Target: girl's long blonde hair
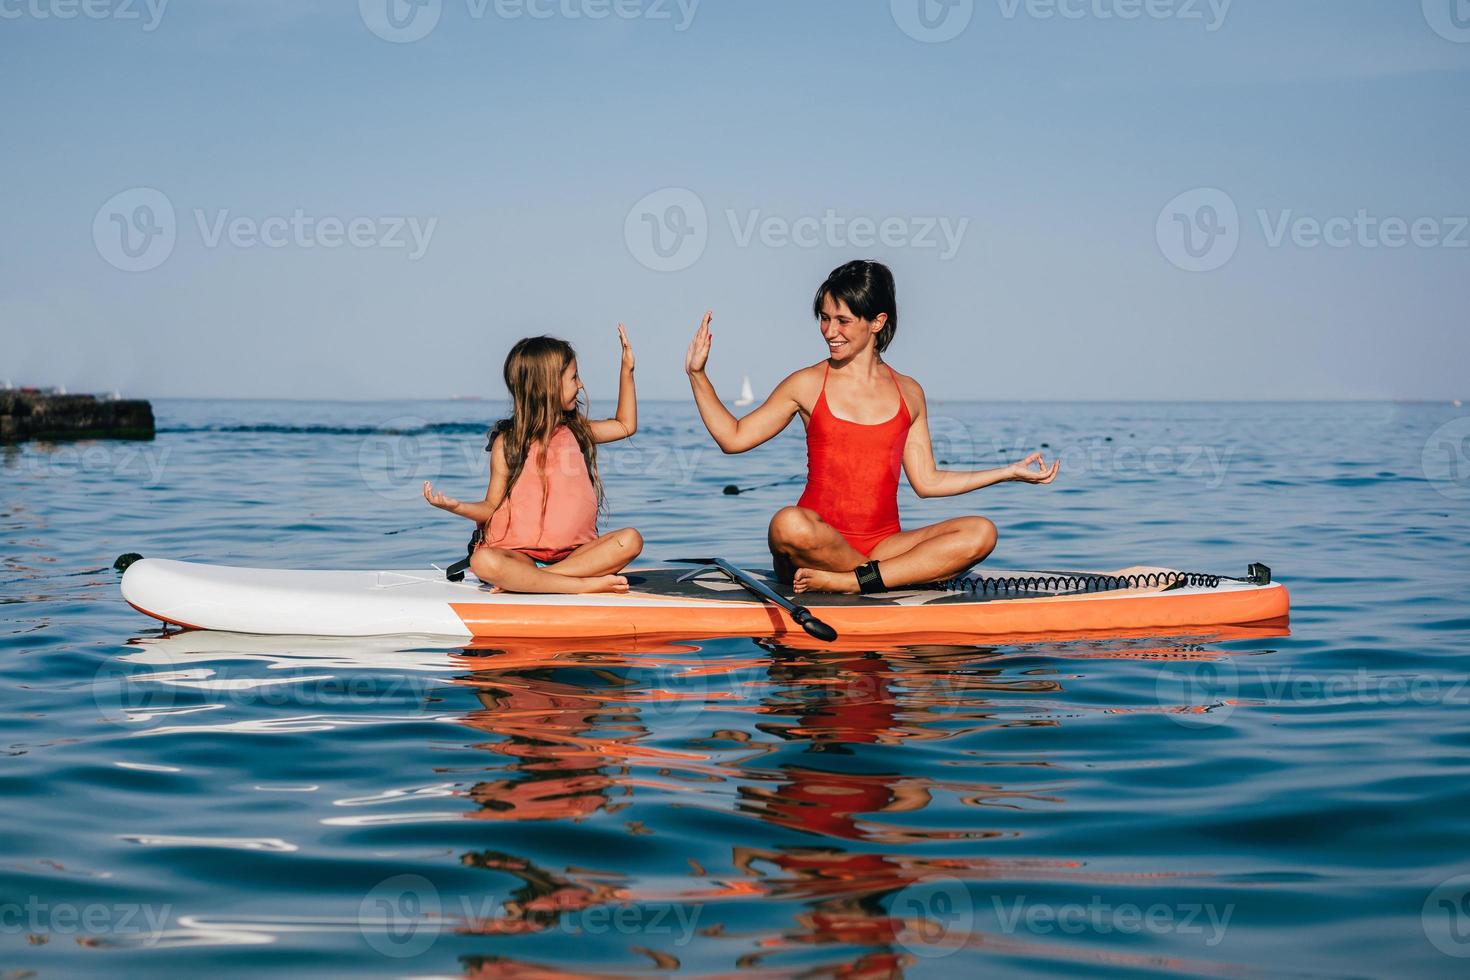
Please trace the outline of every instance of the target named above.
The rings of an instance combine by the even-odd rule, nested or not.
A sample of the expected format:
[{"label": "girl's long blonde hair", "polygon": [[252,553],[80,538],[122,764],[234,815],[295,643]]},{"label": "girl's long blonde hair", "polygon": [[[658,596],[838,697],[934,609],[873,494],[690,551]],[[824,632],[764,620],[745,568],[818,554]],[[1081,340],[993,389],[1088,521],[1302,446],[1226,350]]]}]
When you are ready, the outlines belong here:
[{"label": "girl's long blonde hair", "polygon": [[558,428],[565,425],[577,440],[595,490],[599,511],[606,505],[596,459],[596,448],[581,396],[575,409],[568,411],[563,408],[562,376],[576,356],[573,347],[565,341],[545,335],[521,339],[511,348],[504,365],[504,379],[511,397],[511,417],[497,422],[491,429],[487,451],[498,434],[504,436],[504,453],[509,470],[506,491],[496,510],[509,502],[511,491],[522,474],[533,443],[540,442],[539,461],[542,483],[541,519],[544,524],[549,486],[546,470],[548,445]]}]

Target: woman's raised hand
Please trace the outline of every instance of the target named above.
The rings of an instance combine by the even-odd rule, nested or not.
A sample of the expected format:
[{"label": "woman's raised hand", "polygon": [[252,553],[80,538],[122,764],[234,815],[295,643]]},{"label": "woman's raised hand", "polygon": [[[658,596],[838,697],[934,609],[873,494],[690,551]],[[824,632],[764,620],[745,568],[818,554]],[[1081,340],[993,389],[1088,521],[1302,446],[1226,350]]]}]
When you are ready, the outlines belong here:
[{"label": "woman's raised hand", "polygon": [[633,350],[625,332],[624,324],[618,323],[618,333],[621,345],[621,367],[623,370],[630,371],[634,370],[635,364],[635,360]]},{"label": "woman's raised hand", "polygon": [[1034,484],[1048,484],[1052,482],[1059,471],[1061,459],[1054,460],[1050,467],[1046,466],[1042,452],[1035,452],[1022,461],[1011,465],[1008,469],[1012,480]]},{"label": "woman's raised hand", "polygon": [[700,325],[686,353],[685,372],[692,375],[703,372],[710,353],[712,341],[712,333],[709,328],[713,316],[712,312],[706,312]]},{"label": "woman's raised hand", "polygon": [[457,500],[432,489],[431,482],[425,481],[423,488],[424,497],[431,505],[444,510],[453,512],[461,503]]}]

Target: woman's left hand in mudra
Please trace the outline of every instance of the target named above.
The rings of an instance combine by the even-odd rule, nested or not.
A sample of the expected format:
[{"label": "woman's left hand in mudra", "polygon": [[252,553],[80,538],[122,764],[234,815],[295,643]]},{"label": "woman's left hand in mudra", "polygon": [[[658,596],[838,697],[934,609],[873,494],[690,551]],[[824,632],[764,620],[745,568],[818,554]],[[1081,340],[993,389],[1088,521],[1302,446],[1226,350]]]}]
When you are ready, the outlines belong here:
[{"label": "woman's left hand in mudra", "polygon": [[1030,454],[1026,459],[1010,466],[1010,479],[1033,484],[1049,484],[1054,480],[1059,471],[1061,460],[1056,458],[1048,468],[1041,452]]}]

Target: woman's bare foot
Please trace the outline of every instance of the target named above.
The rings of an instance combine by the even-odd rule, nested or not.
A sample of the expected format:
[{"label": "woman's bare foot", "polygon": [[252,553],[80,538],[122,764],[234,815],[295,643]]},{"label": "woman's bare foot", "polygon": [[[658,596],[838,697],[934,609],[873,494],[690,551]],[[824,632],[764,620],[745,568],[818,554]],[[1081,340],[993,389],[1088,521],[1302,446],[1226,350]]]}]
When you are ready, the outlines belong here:
[{"label": "woman's bare foot", "polygon": [[794,576],[793,585],[795,593],[814,592],[844,593],[853,594],[860,592],[856,572],[838,572],[807,568],[798,568]]}]

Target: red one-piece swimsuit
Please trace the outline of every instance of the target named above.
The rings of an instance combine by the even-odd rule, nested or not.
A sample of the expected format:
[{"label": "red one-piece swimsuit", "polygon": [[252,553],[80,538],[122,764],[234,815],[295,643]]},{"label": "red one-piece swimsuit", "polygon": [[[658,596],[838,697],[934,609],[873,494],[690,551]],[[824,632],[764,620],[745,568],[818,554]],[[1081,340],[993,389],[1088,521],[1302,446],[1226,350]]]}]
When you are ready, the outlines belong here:
[{"label": "red one-piece swimsuit", "polygon": [[[899,387],[899,411],[886,422],[870,425],[839,419],[830,412],[825,395],[829,363],[820,394],[807,425],[808,481],[797,506],[814,510],[824,522],[839,532],[855,549],[867,557],[881,540],[901,530],[897,502],[897,490],[905,443],[913,421]],[[887,368],[897,388],[898,380],[891,368]]]}]

